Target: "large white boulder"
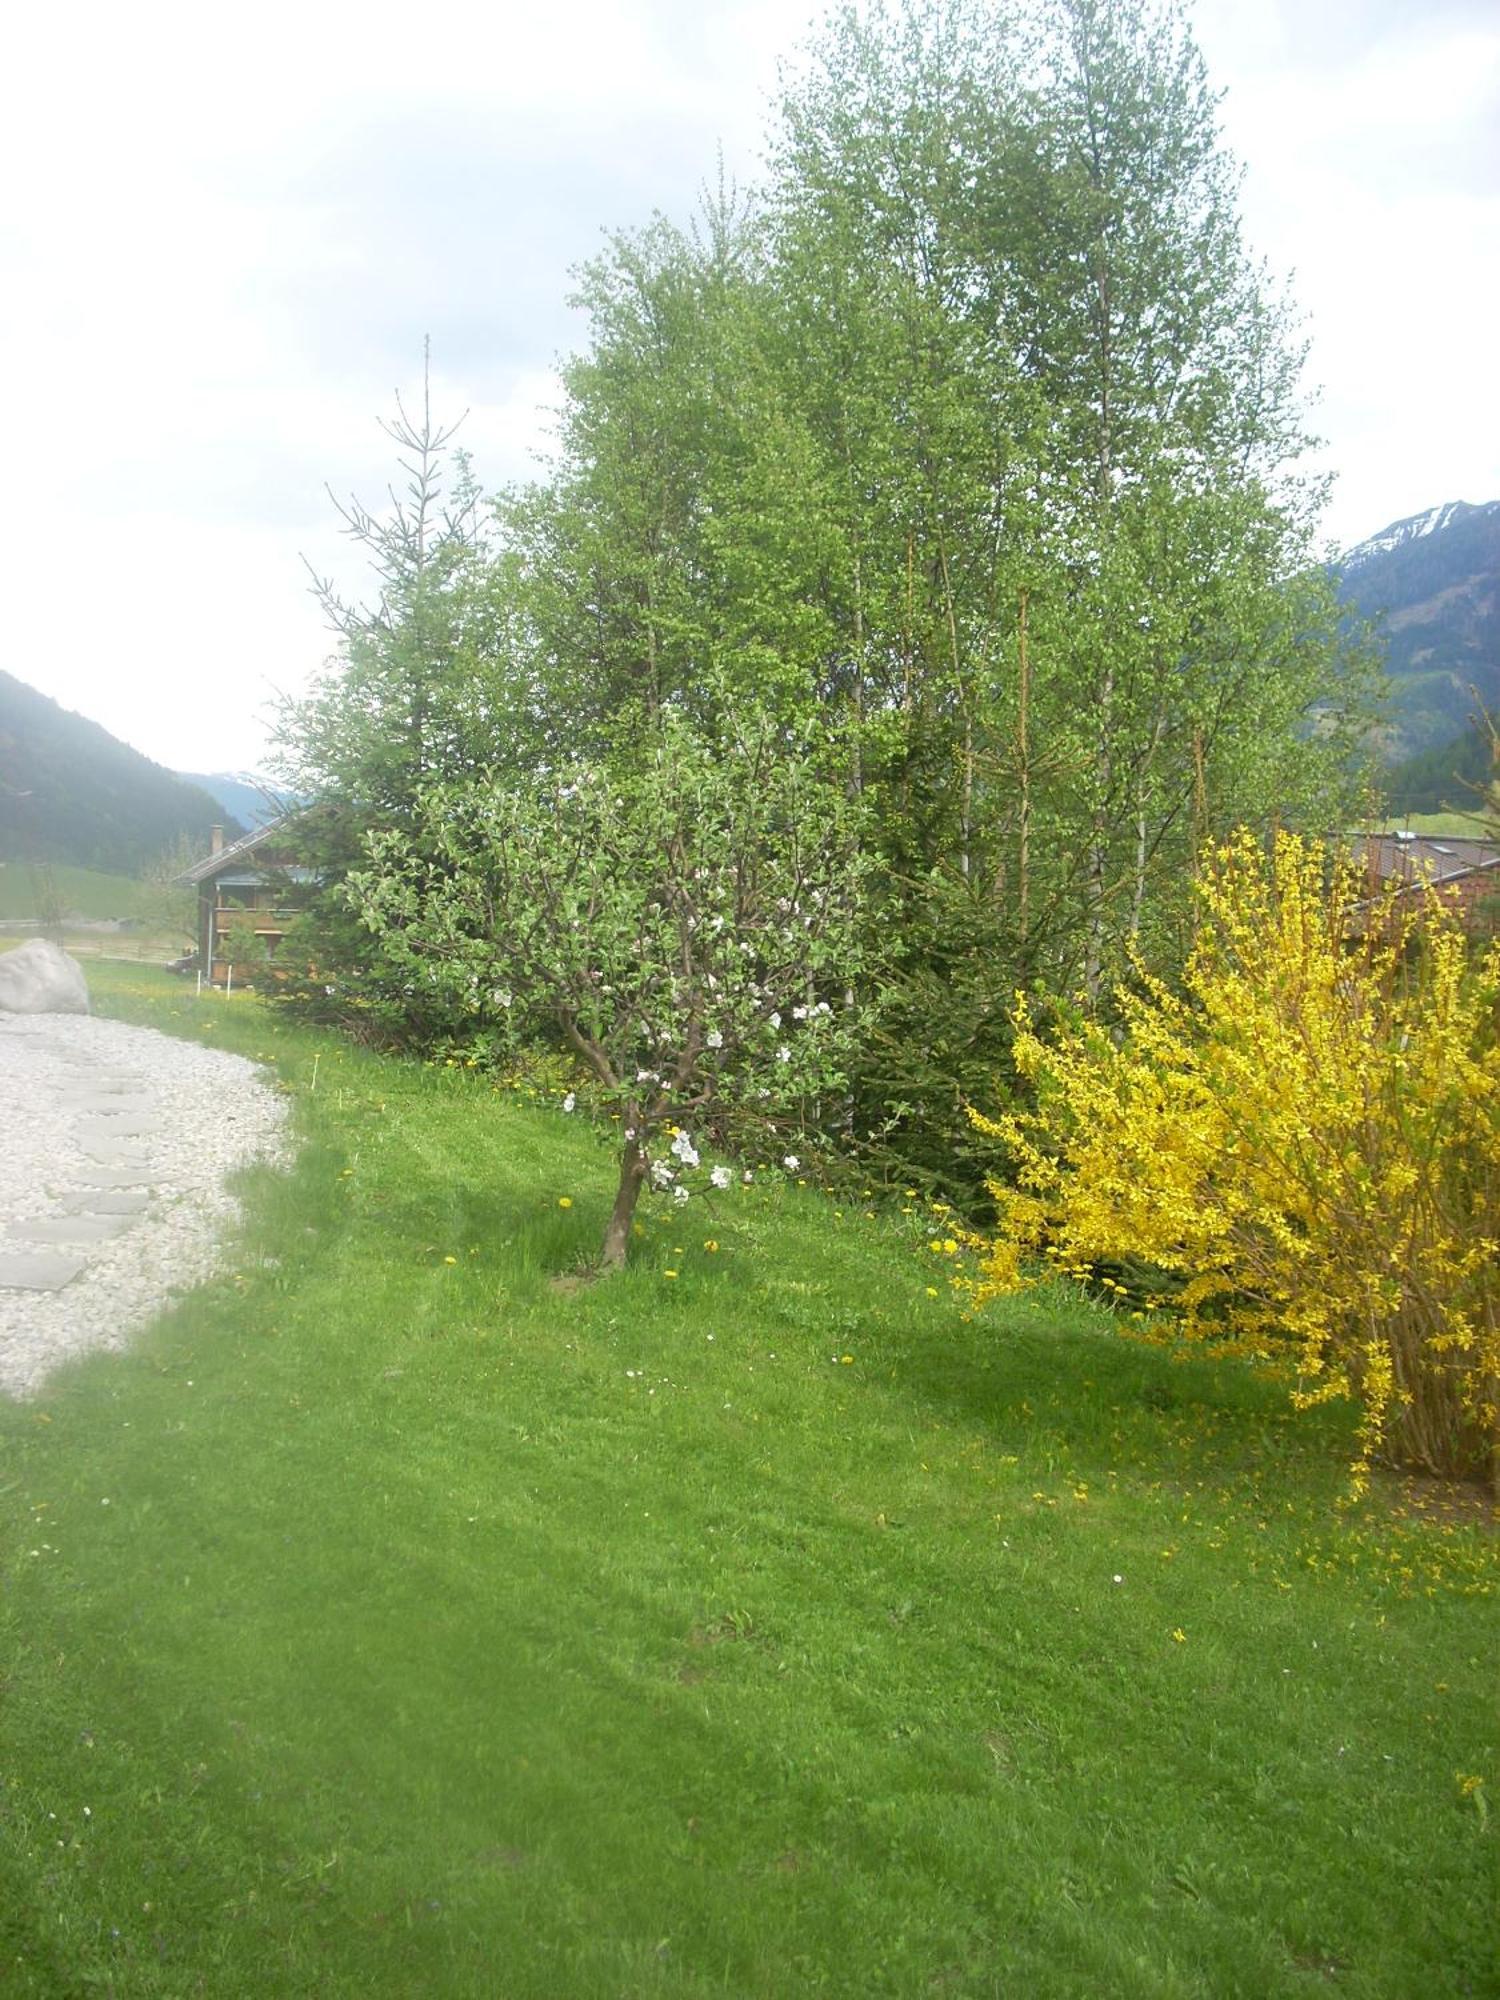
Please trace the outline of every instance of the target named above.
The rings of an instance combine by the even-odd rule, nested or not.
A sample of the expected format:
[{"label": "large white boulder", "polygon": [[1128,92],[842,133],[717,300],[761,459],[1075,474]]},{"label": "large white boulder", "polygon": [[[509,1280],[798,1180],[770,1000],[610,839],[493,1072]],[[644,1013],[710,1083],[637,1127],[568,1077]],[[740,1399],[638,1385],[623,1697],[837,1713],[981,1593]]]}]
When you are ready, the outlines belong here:
[{"label": "large white boulder", "polygon": [[90,1011],[88,989],[80,964],[56,945],[43,939],[32,939],[12,951],[0,952],[0,1012],[86,1014]]}]

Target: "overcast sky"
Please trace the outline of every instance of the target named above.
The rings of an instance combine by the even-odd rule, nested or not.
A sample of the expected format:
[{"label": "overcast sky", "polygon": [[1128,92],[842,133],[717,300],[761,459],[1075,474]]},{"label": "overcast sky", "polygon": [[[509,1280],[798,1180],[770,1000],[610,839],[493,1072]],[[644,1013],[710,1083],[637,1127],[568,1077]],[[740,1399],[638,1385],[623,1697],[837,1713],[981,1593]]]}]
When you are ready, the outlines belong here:
[{"label": "overcast sky", "polygon": [[[433,0],[425,12],[376,0],[226,7],[86,1],[12,16],[0,119],[0,363],[7,392],[8,476],[0,503],[6,618],[0,665],[172,768],[256,768],[273,691],[295,691],[328,648],[300,556],[327,570],[346,563],[323,484],[378,499],[390,460],[375,419],[419,386],[423,335],[432,334],[437,408],[471,411],[463,434],[487,487],[527,472],[546,436],[554,357],[578,341],[566,274],[611,228],[644,222],[655,207],[685,219],[722,142],[729,171],[752,181],[778,58],[793,53],[817,9],[802,0],[556,0],[539,10],[507,0]],[[1242,206],[1250,243],[1293,284],[1314,342],[1309,377],[1336,487],[1326,529],[1343,546],[1438,501],[1500,499],[1495,355],[1500,325],[1500,17],[1486,0],[1201,0],[1189,9],[1223,104],[1226,140],[1248,169]]]}]

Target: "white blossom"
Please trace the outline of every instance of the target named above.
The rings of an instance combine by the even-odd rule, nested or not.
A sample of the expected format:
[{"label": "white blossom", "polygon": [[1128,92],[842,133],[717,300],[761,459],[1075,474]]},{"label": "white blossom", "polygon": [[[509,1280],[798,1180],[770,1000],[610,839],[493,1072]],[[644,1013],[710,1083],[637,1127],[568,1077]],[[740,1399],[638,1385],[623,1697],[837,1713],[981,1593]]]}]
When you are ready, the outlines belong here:
[{"label": "white blossom", "polygon": [[798,1005],[792,1009],[792,1018],[796,1021],[803,1021],[807,1018],[808,1012],[808,1008],[804,1005]]},{"label": "white blossom", "polygon": [[711,1169],[710,1178],[711,1185],[718,1190],[725,1190],[730,1186],[733,1177],[730,1168],[720,1165]]},{"label": "white blossom", "polygon": [[663,1189],[671,1185],[676,1177],[675,1170],[663,1160],[652,1161],[651,1170],[651,1178],[654,1185]]},{"label": "white blossom", "polygon": [[799,1168],[801,1163],[799,1157],[794,1154],[784,1156],[783,1165],[788,1172],[796,1172]]},{"label": "white blossom", "polygon": [[789,1062],[791,1058],[791,1052],[789,1047],[783,1045],[778,1048],[776,1055],[776,1060],[780,1063],[784,1064]]},{"label": "white blossom", "polygon": [[773,1030],[779,1030],[782,1022],[782,1017],[779,1011],[773,1011],[769,1016],[769,1023]]},{"label": "white blossom", "polygon": [[724,1039],[721,1031],[714,1029],[708,1031],[705,1039],[707,1048],[711,1050],[723,1049]]},{"label": "white blossom", "polygon": [[679,1131],[673,1139],[670,1151],[685,1167],[694,1168],[700,1164],[700,1155],[694,1147],[689,1134]]},{"label": "white blossom", "polygon": [[576,1107],[576,1094],[570,1091],[562,1101],[562,1110],[566,1113],[571,1113]]},{"label": "white blossom", "polygon": [[513,996],[510,991],[502,988],[495,988],[491,995],[492,1002],[503,1009],[510,1009],[513,1003]]},{"label": "white blossom", "polygon": [[690,1198],[689,1190],[685,1186],[679,1185],[673,1188],[673,1200],[679,1205],[685,1204]]}]

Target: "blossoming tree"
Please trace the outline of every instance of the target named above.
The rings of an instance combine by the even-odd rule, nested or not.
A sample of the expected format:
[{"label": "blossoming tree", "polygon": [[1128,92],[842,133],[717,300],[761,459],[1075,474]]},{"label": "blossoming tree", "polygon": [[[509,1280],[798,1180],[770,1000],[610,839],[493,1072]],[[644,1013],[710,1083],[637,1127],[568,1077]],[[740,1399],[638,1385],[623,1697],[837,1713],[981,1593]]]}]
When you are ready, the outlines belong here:
[{"label": "blossoming tree", "polygon": [[624,1264],[636,1205],[647,1182],[681,1195],[683,1170],[699,1164],[690,1128],[704,1118],[753,1111],[771,1119],[839,1087],[858,1024],[846,997],[863,967],[861,908],[867,875],[858,809],[807,738],[795,744],[771,724],[726,730],[713,744],[672,718],[656,730],[653,748],[627,767],[571,766],[522,785],[511,781],[433,787],[426,795],[417,833],[377,832],[367,840],[368,866],[350,877],[347,894],[414,984],[439,989],[515,1041],[558,1033],[591,1073],[598,1102],[619,1117],[622,1149],[617,1193],[600,1251],[601,1271]]}]

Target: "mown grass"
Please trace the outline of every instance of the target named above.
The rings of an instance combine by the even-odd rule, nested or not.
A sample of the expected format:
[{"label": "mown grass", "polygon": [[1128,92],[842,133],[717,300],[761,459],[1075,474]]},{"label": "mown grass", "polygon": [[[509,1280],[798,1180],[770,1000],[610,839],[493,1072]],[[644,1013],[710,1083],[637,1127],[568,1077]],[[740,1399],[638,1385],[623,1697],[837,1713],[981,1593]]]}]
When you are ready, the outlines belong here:
[{"label": "mown grass", "polygon": [[194,1000],[167,979],[116,967],[94,981],[113,1011],[266,1057],[294,1097],[306,1144],[293,1173],[252,1179],[247,1229],[222,1280],[188,1297],[129,1353],[72,1368],[39,1403],[1,1407],[0,1992],[51,1995],[984,1995],[1473,1995],[1493,1992],[1494,1541],[1471,1509],[1424,1508],[1392,1487],[1354,1517],[1338,1511],[1347,1426],[1294,1417],[1242,1373],[1122,1343],[1088,1304],[1062,1296],[966,1324],[916,1216],[768,1184],[652,1221],[628,1274],[590,1287],[556,1283],[598,1240],[611,1191],[608,1151],[587,1127],[463,1073],[407,1067],[280,1026],[256,1001]]}]

